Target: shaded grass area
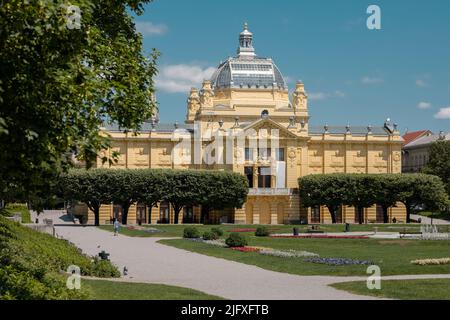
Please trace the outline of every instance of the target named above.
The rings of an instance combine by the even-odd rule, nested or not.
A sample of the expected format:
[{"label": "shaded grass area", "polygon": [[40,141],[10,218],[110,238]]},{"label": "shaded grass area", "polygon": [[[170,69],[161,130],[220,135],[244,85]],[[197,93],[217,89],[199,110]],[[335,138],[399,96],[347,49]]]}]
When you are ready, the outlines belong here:
[{"label": "shaded grass area", "polygon": [[[159,224],[155,225],[144,225],[141,227],[155,228],[161,231],[157,233],[151,233],[141,230],[133,230],[126,226],[123,226],[119,229],[121,234],[134,237],[182,237],[184,228],[189,225],[170,225]],[[364,225],[355,224],[350,226],[350,231],[367,231],[369,232],[377,230],[380,232],[396,232],[405,230],[408,231],[420,231],[420,224],[370,224]],[[209,231],[213,227],[218,227],[222,229],[226,235],[232,231],[238,229],[256,229],[259,225],[194,225],[202,235],[204,231]],[[292,233],[294,227],[297,227],[301,233],[306,231],[311,226],[303,225],[279,225],[275,226],[266,226],[271,233]],[[344,232],[345,226],[342,224],[336,224],[334,225],[320,225],[319,228],[325,232]],[[113,225],[103,225],[98,228],[108,231],[113,232]],[[241,233],[247,235],[252,235],[255,233],[250,231]]]},{"label": "shaded grass area", "polygon": [[10,203],[8,203],[5,207],[5,208],[1,210],[1,214],[5,216],[12,216],[15,214],[20,214],[22,218],[22,223],[31,223],[31,216],[26,204]]},{"label": "shaded grass area", "polygon": [[210,295],[196,290],[181,287],[158,284],[135,283],[129,282],[119,282],[103,280],[90,280],[82,279],[82,285],[89,291],[91,299],[98,300],[219,300],[224,298]]},{"label": "shaded grass area", "polygon": [[419,215],[435,219],[439,219],[446,220],[450,221],[450,211],[444,212],[446,211],[441,212],[437,212],[423,211],[424,212],[419,212],[418,215]]},{"label": "shaded grass area", "polygon": [[[358,239],[306,239],[278,238],[247,236],[249,246],[258,246],[284,250],[304,250],[318,254],[322,257],[345,258],[360,260],[368,260],[379,266],[383,275],[414,274],[446,274],[450,273],[449,265],[423,266],[413,265],[409,261],[418,259],[447,257],[450,252],[450,241],[398,240]],[[343,276],[366,275],[367,266],[359,265],[334,266],[305,262],[303,258],[283,258],[263,255],[253,252],[240,252],[226,248],[222,248],[182,239],[169,239],[160,241],[160,243],[198,253],[257,266],[265,269],[293,274],[306,275],[330,275]]]},{"label": "shaded grass area", "polygon": [[339,283],[331,285],[334,288],[347,291],[356,294],[387,298],[407,300],[450,300],[450,279],[421,279],[419,280],[396,280],[382,281],[381,286],[381,290],[371,290],[367,289],[366,282],[351,282]]}]

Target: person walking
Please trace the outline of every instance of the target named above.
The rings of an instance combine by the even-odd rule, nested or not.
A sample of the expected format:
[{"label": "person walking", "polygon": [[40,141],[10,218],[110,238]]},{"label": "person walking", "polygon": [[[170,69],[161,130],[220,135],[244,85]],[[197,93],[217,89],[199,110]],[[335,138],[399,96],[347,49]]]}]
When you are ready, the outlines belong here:
[{"label": "person walking", "polygon": [[117,218],[116,218],[113,224],[114,228],[114,236],[117,236],[119,232],[120,224]]}]

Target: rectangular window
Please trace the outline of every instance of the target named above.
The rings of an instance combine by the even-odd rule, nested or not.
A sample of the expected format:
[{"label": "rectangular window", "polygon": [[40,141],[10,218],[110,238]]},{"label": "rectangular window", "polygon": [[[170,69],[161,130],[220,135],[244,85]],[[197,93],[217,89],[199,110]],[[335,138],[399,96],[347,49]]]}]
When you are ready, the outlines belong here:
[{"label": "rectangular window", "polygon": [[245,148],[245,161],[252,161],[253,159],[253,149],[249,148]]},{"label": "rectangular window", "polygon": [[249,186],[249,188],[253,188],[253,167],[245,167],[244,170],[244,172],[248,180]]},{"label": "rectangular window", "polygon": [[284,149],[282,148],[278,148],[277,151],[276,156],[276,160],[279,161],[285,161],[285,156]]},{"label": "rectangular window", "polygon": [[269,167],[259,167],[258,170],[258,188],[271,188],[271,168]]}]

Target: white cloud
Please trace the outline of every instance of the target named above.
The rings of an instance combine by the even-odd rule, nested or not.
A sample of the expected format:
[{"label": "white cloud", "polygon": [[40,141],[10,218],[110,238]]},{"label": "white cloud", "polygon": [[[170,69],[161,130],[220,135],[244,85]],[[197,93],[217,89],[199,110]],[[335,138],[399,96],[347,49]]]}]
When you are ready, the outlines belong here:
[{"label": "white cloud", "polygon": [[421,79],[417,79],[416,81],[416,85],[419,87],[427,87],[428,85],[426,81]]},{"label": "white cloud", "polygon": [[323,92],[318,92],[308,93],[308,97],[310,100],[317,101],[323,100],[334,97],[341,98],[345,97],[345,93],[339,90],[337,90],[331,93]]},{"label": "white cloud", "polygon": [[450,107],[444,107],[446,108],[441,108],[439,112],[434,115],[435,118],[438,119],[450,119]]},{"label": "white cloud", "polygon": [[428,109],[432,107],[431,103],[427,102],[420,102],[417,107],[420,109]]},{"label": "white cloud", "polygon": [[197,65],[178,64],[176,65],[168,65],[160,67],[159,73],[155,80],[156,87],[161,90],[171,93],[187,93],[193,87],[197,87],[201,84],[203,80],[210,78],[216,69],[217,68],[211,67],[203,68]]},{"label": "white cloud", "polygon": [[374,77],[365,76],[361,79],[361,83],[366,84],[376,84],[384,82],[384,80],[382,78]]},{"label": "white cloud", "polygon": [[136,22],[136,28],[142,35],[146,36],[161,35],[165,34],[168,30],[167,26],[163,24],[154,24],[151,22]]}]

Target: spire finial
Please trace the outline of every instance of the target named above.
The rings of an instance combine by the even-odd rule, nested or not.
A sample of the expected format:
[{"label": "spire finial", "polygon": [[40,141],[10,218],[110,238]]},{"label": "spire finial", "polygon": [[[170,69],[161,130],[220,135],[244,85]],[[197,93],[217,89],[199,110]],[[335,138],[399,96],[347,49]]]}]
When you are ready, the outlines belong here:
[{"label": "spire finial", "polygon": [[240,33],[239,37],[239,41],[238,56],[254,57],[255,55],[255,51],[253,47],[253,35],[248,29],[248,24],[246,21],[244,24],[244,30]]},{"label": "spire finial", "polygon": [[248,30],[248,24],[246,21],[244,24],[244,30]]}]

